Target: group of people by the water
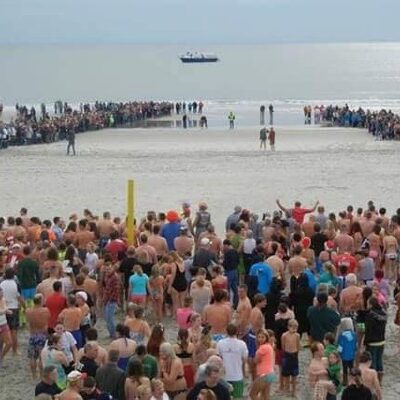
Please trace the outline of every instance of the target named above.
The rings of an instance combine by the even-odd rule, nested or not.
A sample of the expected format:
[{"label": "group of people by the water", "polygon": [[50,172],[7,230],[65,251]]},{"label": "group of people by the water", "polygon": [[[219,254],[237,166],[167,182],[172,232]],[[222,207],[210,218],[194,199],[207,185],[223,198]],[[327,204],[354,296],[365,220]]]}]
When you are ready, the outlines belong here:
[{"label": "group of people by the water", "polygon": [[[102,399],[139,400],[190,399],[223,400],[244,398],[268,400],[273,392],[296,397],[299,386],[307,386],[308,399],[382,399],[383,365],[389,304],[394,301],[400,306],[399,252],[400,236],[400,208],[393,217],[370,201],[365,209],[349,207],[337,213],[327,213],[319,201],[309,208],[296,201],[293,207],[286,207],[277,199],[275,212],[265,212],[262,219],[249,210],[238,206],[227,217],[224,232],[216,233],[213,211],[203,201],[195,208],[184,202],[180,211],[150,212],[135,227],[134,243],[128,243],[126,221],[107,212],[100,217],[86,209],[81,217],[74,213],[65,221],[59,216],[42,220],[22,209],[17,217],[0,218],[0,368],[12,362],[20,347],[18,332],[24,325],[30,334],[24,346],[33,378],[39,383],[33,390],[37,399],[84,400]],[[308,365],[298,361],[301,353],[311,355]],[[393,322],[400,324],[399,308]],[[109,339],[104,343],[104,330],[104,322]],[[307,381],[299,381],[299,374],[308,376]]]},{"label": "group of people by the water", "polygon": [[186,114],[184,113],[202,114],[204,106],[204,104],[202,101],[198,101],[188,102],[184,101],[182,102],[176,102],[175,105],[175,110],[176,114],[181,114],[179,113]]},{"label": "group of people by the water", "polygon": [[400,140],[400,116],[389,110],[382,109],[379,111],[364,110],[363,108],[351,109],[347,103],[343,106],[335,106],[331,105],[327,106],[314,106],[314,120],[315,124],[324,124],[328,123],[334,126],[360,128],[364,128],[376,138],[376,140]]},{"label": "group of people by the water", "polygon": [[41,105],[40,113],[34,108],[16,104],[16,117],[7,123],[0,122],[0,149],[12,145],[21,145],[41,143],[50,143],[60,140],[68,139],[69,134],[102,129],[106,128],[133,127],[139,121],[170,115],[173,111],[173,103],[165,102],[140,102],[112,103],[96,102],[92,104],[81,103],[78,109],[74,109],[67,103],[57,101],[54,106],[54,113],[50,113],[45,104]]}]

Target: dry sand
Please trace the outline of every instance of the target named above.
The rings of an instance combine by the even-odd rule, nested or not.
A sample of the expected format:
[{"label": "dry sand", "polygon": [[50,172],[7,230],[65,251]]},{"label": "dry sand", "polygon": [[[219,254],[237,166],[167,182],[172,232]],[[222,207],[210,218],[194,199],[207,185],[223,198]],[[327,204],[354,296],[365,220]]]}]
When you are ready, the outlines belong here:
[{"label": "dry sand", "polygon": [[[29,214],[44,217],[59,215],[66,218],[70,213],[88,208],[97,213],[107,210],[119,215],[124,215],[126,181],[131,178],[137,181],[137,211],[140,216],[148,209],[163,210],[180,207],[180,202],[188,200],[195,204],[202,200],[207,200],[217,230],[221,233],[226,216],[237,203],[262,215],[264,211],[274,209],[275,198],[280,198],[284,205],[298,199],[308,206],[318,199],[330,210],[339,210],[350,204],[363,207],[370,198],[379,206],[384,204],[391,214],[398,206],[397,174],[400,167],[400,142],[375,142],[364,130],[307,127],[289,128],[277,128],[276,153],[259,151],[258,128],[231,131],[225,130],[107,130],[78,135],[76,140],[77,156],[65,157],[66,143],[11,148],[0,152],[0,185],[2,189],[0,215],[15,215],[22,206],[29,207]],[[0,399],[14,400],[30,399],[34,383],[30,377],[26,361],[26,332],[20,332],[22,356],[14,359],[7,357],[0,372]],[[385,350],[385,400],[400,399],[400,366],[395,355],[400,334],[391,321],[388,327],[388,343]],[[304,382],[305,361],[309,359],[309,351],[302,353],[302,375],[300,379]],[[310,394],[302,383],[300,399],[310,399]],[[175,338],[174,325],[169,323],[169,338]],[[104,324],[100,321],[101,335],[105,341]]]}]

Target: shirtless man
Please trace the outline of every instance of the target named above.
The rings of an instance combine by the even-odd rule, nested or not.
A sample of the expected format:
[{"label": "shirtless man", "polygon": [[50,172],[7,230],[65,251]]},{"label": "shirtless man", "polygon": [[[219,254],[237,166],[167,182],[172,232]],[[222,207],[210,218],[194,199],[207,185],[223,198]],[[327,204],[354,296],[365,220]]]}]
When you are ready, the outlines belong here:
[{"label": "shirtless man", "polygon": [[215,231],[215,227],[214,226],[210,224],[206,229],[206,231],[200,234],[199,238],[199,242],[204,237],[209,239],[210,243],[209,246],[209,250],[213,252],[218,260],[219,255],[221,255],[222,249],[222,241],[217,235]]},{"label": "shirtless man", "polygon": [[312,237],[315,232],[314,231],[314,226],[316,222],[316,219],[314,215],[310,215],[308,221],[303,223],[302,225],[302,229],[305,235],[306,236],[310,238]]},{"label": "shirtless man", "polygon": [[64,325],[66,331],[69,331],[74,337],[77,343],[77,348],[80,349],[83,345],[83,340],[82,333],[80,329],[80,326],[84,316],[80,308],[76,306],[76,299],[75,295],[69,295],[67,299],[67,305],[68,307],[61,312],[58,317],[58,321]]},{"label": "shirtless man", "polygon": [[391,234],[387,234],[382,240],[383,244],[384,267],[385,273],[385,277],[390,281],[396,282],[398,275],[397,254],[399,247],[397,240],[395,236]]},{"label": "shirtless man", "polygon": [[67,379],[68,385],[67,383],[67,388],[58,396],[58,400],[82,400],[82,398],[80,394],[80,391],[82,387],[82,383],[83,375],[78,371],[73,371],[68,374]]},{"label": "shirtless man", "polygon": [[250,313],[249,320],[249,331],[245,338],[245,340],[248,350],[248,357],[249,367],[252,375],[253,381],[256,379],[256,370],[254,361],[256,350],[256,337],[258,331],[265,328],[265,319],[262,310],[266,306],[267,302],[265,296],[261,294],[256,294],[254,297],[254,301],[255,305],[252,309]]},{"label": "shirtless man", "polygon": [[28,214],[28,210],[24,207],[20,209],[20,217],[22,220],[22,224],[26,230],[30,225],[31,227],[31,222],[29,217]]},{"label": "shirtless man", "polygon": [[273,235],[274,235],[276,230],[275,226],[273,226],[271,222],[272,222],[270,218],[266,218],[264,222],[264,226],[262,228],[262,235],[264,242],[267,242],[272,240]]},{"label": "shirtless man", "polygon": [[272,267],[274,273],[274,277],[276,277],[279,279],[283,279],[284,277],[284,270],[285,268],[283,260],[277,254],[279,247],[278,243],[274,242],[272,242],[271,246],[271,250],[273,253],[273,255],[267,258],[266,263]]},{"label": "shirtless man", "polygon": [[115,229],[114,223],[113,222],[111,218],[110,212],[107,211],[103,213],[103,219],[99,220],[97,223],[97,227],[100,238],[100,241],[104,243],[109,239],[110,235]]},{"label": "shirtless man", "polygon": [[143,232],[140,236],[140,241],[141,245],[137,248],[135,254],[137,259],[139,260],[143,260],[147,263],[152,265],[156,264],[158,260],[157,257],[157,253],[154,247],[148,244],[148,236],[144,233]]},{"label": "shirtless man", "polygon": [[343,289],[340,294],[339,309],[344,315],[356,312],[362,309],[363,303],[363,296],[362,298],[363,289],[357,286],[357,278],[355,274],[349,273],[346,277],[346,288]]},{"label": "shirtless man", "polygon": [[50,317],[50,311],[45,307],[43,307],[43,297],[40,293],[34,296],[33,303],[33,307],[26,310],[26,318],[29,330],[28,354],[32,376],[35,380],[37,376],[37,368],[39,365],[39,375],[42,374],[43,367],[41,361],[40,354],[46,343],[48,331],[48,325]]},{"label": "shirtless man", "polygon": [[[106,364],[107,362],[107,357],[108,355],[107,350],[98,343],[98,334],[96,329],[94,328],[89,328],[85,333],[86,335],[87,343],[95,344],[96,345],[98,349],[98,353],[96,358],[95,361],[97,365],[102,366]],[[77,356],[77,361],[80,361],[84,354],[84,349],[82,348],[78,351]]]},{"label": "shirtless man", "polygon": [[188,228],[186,227],[181,227],[180,230],[180,235],[174,239],[174,245],[176,250],[181,257],[188,256],[186,255],[191,255],[193,250],[194,245],[194,241],[193,238],[188,235]]},{"label": "shirtless man", "polygon": [[247,295],[247,289],[248,291],[247,285],[243,284],[238,287],[238,295],[239,299],[238,304],[236,311],[236,323],[238,327],[238,332],[239,338],[243,338],[248,332],[249,328],[249,320],[252,307],[250,300]]},{"label": "shirtless man", "polygon": [[347,229],[348,229],[346,224],[341,224],[339,230],[340,228],[340,232],[334,239],[335,247],[337,251],[338,254],[342,254],[347,252],[353,254],[354,254],[354,239],[347,233]]},{"label": "shirtless man", "polygon": [[98,282],[94,279],[90,278],[89,273],[89,269],[86,267],[82,267],[80,271],[80,272],[84,277],[84,281],[82,286],[83,290],[87,292],[90,296],[92,299],[96,307],[98,295]]},{"label": "shirtless man", "polygon": [[372,393],[376,396],[376,400],[383,400],[382,394],[381,385],[378,378],[378,374],[375,370],[371,368],[371,355],[369,352],[365,352],[360,355],[359,362],[359,368],[361,372],[363,384],[370,389]]},{"label": "shirtless man", "polygon": [[338,213],[339,217],[338,224],[340,226],[345,225],[346,227],[346,228],[345,232],[349,234],[351,229],[351,221],[348,217],[348,215],[345,210]]},{"label": "shirtless man", "polygon": [[372,232],[375,225],[375,222],[370,211],[367,211],[364,217],[360,219],[359,224],[360,222],[361,229],[363,233],[363,236],[366,237]]},{"label": "shirtless man", "polygon": [[23,222],[22,218],[18,217],[15,220],[14,236],[16,241],[25,243],[27,238],[27,231],[23,224]]},{"label": "shirtless man", "polygon": [[59,274],[59,269],[57,265],[54,265],[50,267],[50,274],[49,278],[43,280],[37,287],[37,293],[42,294],[44,302],[45,302],[48,296],[52,293],[53,293],[53,286],[54,282],[58,281],[60,277]]},{"label": "shirtless man", "polygon": [[382,227],[386,230],[388,230],[390,222],[389,218],[386,215],[386,209],[382,207],[382,208],[379,209],[379,216],[382,221]]},{"label": "shirtless man", "polygon": [[226,291],[222,290],[217,290],[214,295],[214,303],[208,305],[204,307],[202,318],[203,322],[210,325],[211,329],[211,333],[214,341],[218,341],[226,336],[226,328],[228,324],[231,320],[232,315],[232,311]]},{"label": "shirtless man", "polygon": [[163,256],[168,254],[168,246],[165,238],[160,235],[160,225],[155,224],[153,228],[152,232],[148,237],[147,243],[154,248],[157,254],[157,257],[160,258]]},{"label": "shirtless man", "polygon": [[301,254],[303,250],[302,246],[298,245],[293,249],[293,255],[290,259],[288,263],[288,270],[290,275],[293,276],[299,276],[307,267],[307,260],[301,256]]},{"label": "shirtless man", "polygon": [[297,332],[298,328],[298,323],[295,319],[291,319],[288,323],[288,331],[283,334],[281,338],[281,344],[283,352],[282,365],[282,371],[283,390],[286,392],[290,392],[291,397],[295,397],[296,387],[296,379],[299,373],[299,361],[298,359],[301,348],[300,339],[300,334]]},{"label": "shirtless man", "polygon": [[91,242],[96,240],[96,238],[94,232],[90,232],[88,229],[88,225],[87,220],[83,219],[79,221],[79,228],[76,235],[76,243],[78,250],[79,256],[84,263],[86,255],[87,249],[87,245]]}]

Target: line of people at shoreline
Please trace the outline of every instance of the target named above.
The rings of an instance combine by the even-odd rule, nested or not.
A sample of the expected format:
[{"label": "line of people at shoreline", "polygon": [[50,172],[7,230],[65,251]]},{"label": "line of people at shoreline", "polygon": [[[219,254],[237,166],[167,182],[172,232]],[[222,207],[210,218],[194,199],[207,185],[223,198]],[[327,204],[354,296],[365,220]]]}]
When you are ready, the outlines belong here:
[{"label": "line of people at shoreline", "polygon": [[[225,233],[220,236],[216,233],[207,204],[202,201],[193,216],[190,204],[184,203],[180,212],[171,210],[166,213],[149,211],[137,226],[134,245],[128,246],[126,222],[105,212],[101,219],[85,209],[82,219],[72,213],[67,224],[59,217],[42,221],[22,209],[18,218],[0,219],[0,328],[1,362],[8,363],[8,352],[17,353],[19,324],[26,323],[29,330],[28,357],[33,377],[40,373],[41,381],[36,388],[36,395],[57,395],[60,400],[100,399],[100,392],[115,399],[190,399],[224,400],[243,398],[245,381],[251,382],[249,398],[268,400],[273,387],[284,393],[296,396],[300,368],[307,370],[310,399],[332,400],[341,395],[343,400],[362,398],[382,400],[383,361],[389,305],[393,289],[396,303],[400,305],[399,257],[400,231],[400,208],[390,219],[384,208],[377,209],[371,201],[366,209],[349,207],[343,212],[326,214],[324,207],[317,202],[312,208],[304,208],[299,201],[287,208],[277,201],[278,211],[264,214],[261,222],[255,213],[237,206],[227,219]],[[96,327],[101,314],[111,340],[107,349],[99,345]],[[172,321],[179,327],[176,343],[171,343],[161,322]],[[303,346],[310,346],[312,357],[309,366],[301,366],[298,359]],[[115,324],[117,309],[127,314]],[[400,324],[399,308],[394,323]]]},{"label": "line of people at shoreline", "polygon": [[46,109],[45,103],[41,105],[40,117],[34,107],[30,108],[16,104],[16,118],[9,123],[0,123],[0,149],[5,148],[9,145],[21,145],[41,143],[50,143],[68,138],[69,132],[78,133],[109,128],[132,127],[140,121],[172,115],[173,109],[173,103],[165,102],[138,102],[116,103],[110,102],[106,103],[97,101],[93,104],[80,104],[79,110],[75,110],[67,103],[57,101],[54,107],[54,114],[50,114]]},{"label": "line of people at shoreline", "polygon": [[[324,124],[329,123],[334,126],[360,128],[366,129],[378,140],[400,140],[400,116],[394,113],[390,110],[383,109],[379,111],[364,110],[364,108],[352,109],[346,104],[343,106],[335,106],[331,105],[327,106],[314,106],[314,124]],[[311,121],[311,114],[309,114],[308,120]]]}]

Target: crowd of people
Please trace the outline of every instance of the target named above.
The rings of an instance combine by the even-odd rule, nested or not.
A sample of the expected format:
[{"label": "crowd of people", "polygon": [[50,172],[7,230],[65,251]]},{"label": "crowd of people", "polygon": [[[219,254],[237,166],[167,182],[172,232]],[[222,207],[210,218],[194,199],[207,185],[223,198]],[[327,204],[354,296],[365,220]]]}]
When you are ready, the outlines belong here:
[{"label": "crowd of people", "polygon": [[[360,107],[356,110],[350,108],[347,104],[343,107],[330,105],[326,107],[321,105],[314,107],[314,120],[315,124],[325,123],[329,123],[334,126],[360,128],[368,129],[368,132],[372,134],[377,140],[400,140],[400,116],[394,113],[390,110],[383,109],[379,111],[375,111],[365,110]],[[310,115],[309,121],[311,121],[311,113]]]},{"label": "crowd of people", "polygon": [[[138,400],[222,400],[247,398],[268,400],[273,391],[296,397],[299,384],[307,385],[310,400],[382,399],[383,359],[389,303],[394,300],[400,307],[399,247],[400,241],[400,208],[393,217],[370,201],[365,209],[348,206],[346,210],[328,214],[318,201],[312,208],[304,208],[299,201],[287,208],[278,199],[276,211],[264,214],[262,220],[249,210],[237,206],[227,218],[224,234],[218,235],[213,224],[213,215],[204,201],[195,210],[186,202],[179,211],[158,212],[151,211],[135,226],[133,243],[128,243],[126,221],[105,211],[100,218],[86,209],[81,217],[73,213],[66,222],[59,216],[43,220],[29,214],[24,207],[17,217],[0,218],[0,364],[11,363],[20,346],[18,331],[25,326],[29,333],[29,340],[25,345],[32,375],[39,383],[33,390],[36,399],[83,400],[103,399]],[[310,351],[311,359],[308,365],[299,364],[299,353]],[[108,339],[106,343],[98,338],[104,320]],[[178,327],[175,338],[165,329],[168,324]],[[307,382],[298,382],[300,373],[309,377]],[[400,309],[393,322],[400,325]]]},{"label": "crowd of people", "polygon": [[54,105],[54,112],[50,113],[46,108],[45,104],[41,105],[40,113],[34,108],[16,104],[16,117],[10,123],[0,123],[0,149],[13,145],[21,145],[41,143],[49,143],[67,139],[70,132],[77,133],[107,128],[134,127],[139,121],[171,115],[174,108],[173,103],[165,102],[136,102],[116,103],[110,102],[106,103],[97,101],[93,104],[80,104],[79,109],[74,109],[67,103],[57,101]]}]

